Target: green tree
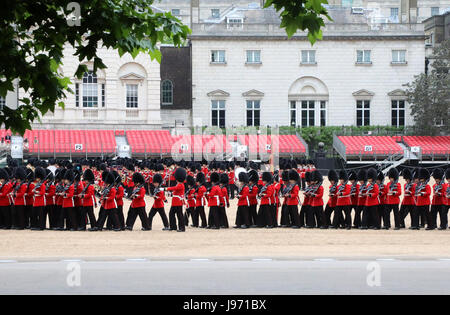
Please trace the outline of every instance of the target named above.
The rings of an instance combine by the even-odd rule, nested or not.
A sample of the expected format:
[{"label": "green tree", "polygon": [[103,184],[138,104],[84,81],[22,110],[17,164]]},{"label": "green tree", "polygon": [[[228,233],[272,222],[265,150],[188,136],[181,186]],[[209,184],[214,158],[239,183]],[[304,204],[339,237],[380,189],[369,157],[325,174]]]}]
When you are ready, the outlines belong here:
[{"label": "green tree", "polygon": [[430,58],[430,70],[428,74],[423,73],[415,77],[414,81],[407,84],[407,99],[411,106],[411,114],[414,119],[416,132],[425,135],[436,135],[441,133],[450,134],[450,54],[450,40],[447,40],[435,48]]},{"label": "green tree", "polygon": [[312,45],[318,39],[322,39],[322,32],[321,28],[325,26],[324,17],[331,21],[331,18],[323,4],[328,4],[328,0],[266,0],[264,7],[267,8],[272,6],[280,13],[281,21],[281,27],[285,29],[288,37],[291,37],[299,30],[303,31],[308,30],[308,38]]},{"label": "green tree", "polygon": [[[17,81],[19,86],[28,96],[19,100],[18,108],[14,110],[6,107],[0,113],[0,124],[22,134],[31,127],[31,123],[49,111],[54,111],[56,104],[64,108],[63,100],[67,93],[73,93],[69,87],[70,81],[68,77],[61,77],[57,72],[62,63],[64,49],[66,45],[73,47],[80,62],[85,60],[93,61],[94,70],[106,68],[98,54],[98,48],[103,47],[116,49],[120,55],[130,53],[134,58],[140,53],[148,53],[152,59],[161,60],[161,54],[157,46],[160,42],[169,41],[176,45],[181,45],[191,31],[169,12],[165,13],[155,12],[151,6],[154,0],[100,0],[80,1],[68,7],[69,0],[42,0],[38,1],[16,0],[3,0],[0,12],[0,96],[5,97],[8,91],[14,91],[14,85]],[[80,65],[75,74],[79,79],[87,70],[86,66]]]}]

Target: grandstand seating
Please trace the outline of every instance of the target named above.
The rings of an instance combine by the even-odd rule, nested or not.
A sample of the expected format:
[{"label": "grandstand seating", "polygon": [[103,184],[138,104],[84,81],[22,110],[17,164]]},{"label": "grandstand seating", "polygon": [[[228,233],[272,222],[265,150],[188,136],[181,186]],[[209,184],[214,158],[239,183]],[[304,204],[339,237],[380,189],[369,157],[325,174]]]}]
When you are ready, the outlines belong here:
[{"label": "grandstand seating", "polygon": [[192,153],[197,154],[199,153],[212,154],[220,152],[224,152],[229,153],[232,149],[230,144],[226,136],[222,135],[186,135],[182,136],[178,136],[174,137],[175,142],[174,147],[175,152],[180,153]]},{"label": "grandstand seating", "polygon": [[392,137],[386,136],[339,136],[338,138],[345,146],[345,150],[346,155],[388,155],[399,154],[403,153],[403,149]]},{"label": "grandstand seating", "polygon": [[406,145],[410,147],[420,147],[421,149],[422,155],[446,155],[450,154],[450,136],[438,136],[434,137],[428,136],[404,136],[403,140]]},{"label": "grandstand seating", "polygon": [[174,142],[174,138],[173,138],[168,130],[130,130],[126,132],[126,136],[131,149],[133,154],[170,154],[172,146]]},{"label": "grandstand seating", "polygon": [[107,154],[115,152],[116,148],[116,144],[113,130],[26,130],[24,137],[28,142],[28,153],[39,153],[43,154],[48,153],[69,154],[91,154]]}]

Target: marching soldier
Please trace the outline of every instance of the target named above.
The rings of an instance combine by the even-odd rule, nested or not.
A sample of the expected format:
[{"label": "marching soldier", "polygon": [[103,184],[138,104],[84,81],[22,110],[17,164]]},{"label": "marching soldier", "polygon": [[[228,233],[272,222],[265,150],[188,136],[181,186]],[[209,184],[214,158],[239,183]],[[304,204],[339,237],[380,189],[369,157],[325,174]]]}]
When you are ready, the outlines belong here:
[{"label": "marching soldier", "polygon": [[[171,207],[169,213],[169,220],[170,230],[177,230],[177,232],[185,232],[185,228],[183,214],[183,209],[185,189],[184,184],[183,184],[186,178],[186,170],[183,168],[177,168],[173,174],[174,179],[176,180],[176,184],[165,189],[172,193],[172,202]],[[178,230],[177,227],[177,220],[178,222]]]},{"label": "marching soldier", "polygon": [[399,177],[399,173],[397,169],[391,168],[388,173],[389,183],[384,187],[385,191],[384,195],[386,196],[384,211],[384,229],[389,230],[391,227],[391,213],[393,210],[394,216],[395,231],[401,229],[401,217],[399,209],[400,199],[401,193],[401,185],[398,181]]},{"label": "marching soldier", "polygon": [[134,224],[136,220],[137,216],[139,216],[141,223],[142,227],[142,231],[146,231],[150,230],[148,223],[148,218],[145,209],[146,206],[145,199],[146,192],[145,187],[145,179],[142,174],[136,172],[132,176],[132,182],[136,185],[128,197],[132,200],[129,210],[126,222],[126,229],[132,232]]},{"label": "marching soldier", "polygon": [[446,200],[445,196],[446,190],[446,186],[444,176],[444,171],[441,168],[435,169],[432,175],[436,183],[433,186],[433,195],[431,205],[431,210],[429,214],[428,221],[428,225],[427,230],[433,230],[437,228],[437,215],[440,214],[440,226],[439,230],[446,230],[448,225],[447,216],[443,210],[446,206]]},{"label": "marching soldier", "polygon": [[164,205],[166,199],[164,190],[161,186],[163,182],[162,175],[157,173],[153,177],[152,185],[154,187],[152,195],[154,199],[154,203],[149,213],[148,219],[149,221],[149,229],[152,230],[152,224],[154,216],[159,213],[164,226],[163,231],[169,231],[169,222],[165,212]]}]

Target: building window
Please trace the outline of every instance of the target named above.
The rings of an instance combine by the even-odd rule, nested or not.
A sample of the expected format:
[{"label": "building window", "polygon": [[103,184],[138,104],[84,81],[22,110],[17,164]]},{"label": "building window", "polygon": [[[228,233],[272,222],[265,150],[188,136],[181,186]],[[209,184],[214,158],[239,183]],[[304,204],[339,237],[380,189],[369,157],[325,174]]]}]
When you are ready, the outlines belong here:
[{"label": "building window", "polygon": [[400,127],[405,126],[405,101],[403,100],[394,100],[391,102],[392,106],[392,126],[396,127]]},{"label": "building window", "polygon": [[290,126],[291,126],[295,127],[297,123],[296,118],[296,101],[291,101],[290,104]]},{"label": "building window", "polygon": [[370,101],[368,100],[358,100],[357,103],[357,126],[369,126],[370,124]]},{"label": "building window", "polygon": [[261,63],[261,54],[260,50],[247,50],[247,63]]},{"label": "building window", "polygon": [[369,50],[357,50],[357,63],[371,63],[371,51]]},{"label": "building window", "polygon": [[307,127],[316,125],[315,124],[315,101],[302,101],[301,104],[302,110],[301,108],[302,122],[302,127]]},{"label": "building window", "polygon": [[6,106],[6,102],[5,97],[4,99],[1,95],[0,98],[0,110],[3,110],[4,106]]},{"label": "building window", "polygon": [[75,103],[76,107],[79,107],[79,83],[76,83],[75,86]]},{"label": "building window", "polygon": [[304,64],[315,64],[316,62],[315,54],[315,50],[302,50],[302,59],[301,63]]},{"label": "building window", "polygon": [[225,128],[225,101],[223,100],[212,100],[211,103],[211,125],[213,126],[217,126],[221,128]]},{"label": "building window", "polygon": [[98,88],[97,75],[91,71],[89,71],[83,75],[83,96],[82,101],[83,107],[98,107]]},{"label": "building window", "polygon": [[259,100],[255,101],[246,101],[247,119],[247,126],[260,126],[260,101]]},{"label": "building window", "polygon": [[439,9],[439,7],[432,7],[431,10],[431,16],[435,16],[440,14]]},{"label": "building window", "polygon": [[398,23],[399,21],[399,8],[390,8],[390,21],[393,22]]},{"label": "building window", "polygon": [[162,104],[167,105],[172,105],[173,103],[173,85],[171,81],[169,80],[164,80],[162,83],[162,93],[161,91],[162,99]]},{"label": "building window", "polygon": [[101,85],[102,101],[102,107],[105,107],[105,84],[103,84]]},{"label": "building window", "polygon": [[129,108],[137,108],[138,106],[138,85],[134,84],[127,84],[126,87],[126,107]]},{"label": "building window", "polygon": [[211,62],[214,63],[225,63],[225,51],[223,50],[214,50],[212,51],[211,52]]},{"label": "building window", "polygon": [[220,17],[220,9],[211,9],[211,14],[212,18],[217,19],[221,18]]},{"label": "building window", "polygon": [[320,101],[320,126],[326,126],[326,116],[327,118],[326,111],[326,101]]},{"label": "building window", "polygon": [[392,63],[406,63],[406,50],[393,50],[392,53]]},{"label": "building window", "polygon": [[180,9],[173,9],[171,10],[172,14],[172,15],[177,16],[181,15],[180,14]]}]

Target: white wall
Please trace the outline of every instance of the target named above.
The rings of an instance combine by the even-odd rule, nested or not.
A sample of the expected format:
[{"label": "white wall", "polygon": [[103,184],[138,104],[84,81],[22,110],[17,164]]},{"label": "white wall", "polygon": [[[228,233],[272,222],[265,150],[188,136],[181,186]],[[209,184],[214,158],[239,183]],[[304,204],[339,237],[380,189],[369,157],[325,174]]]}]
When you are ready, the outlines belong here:
[{"label": "white wall", "polygon": [[[226,125],[245,125],[245,98],[242,93],[254,89],[264,93],[261,102],[261,125],[289,125],[288,89],[298,79],[305,76],[316,77],[324,83],[329,91],[328,116],[328,125],[356,125],[356,101],[352,93],[362,89],[368,90],[374,93],[371,104],[371,125],[387,125],[391,123],[390,113],[391,99],[387,94],[394,90],[403,88],[403,84],[412,81],[414,76],[424,71],[424,44],[422,40],[321,41],[315,44],[313,48],[305,41],[240,41],[236,40],[220,41],[211,41],[193,40],[193,117],[202,117],[204,126],[210,124],[210,109],[211,97],[206,96],[209,92],[220,89],[231,95],[224,98],[227,102]],[[372,66],[355,66],[356,52],[359,48],[372,50]],[[210,53],[212,49],[226,49],[227,65],[210,65]],[[316,49],[317,66],[300,65],[302,49]],[[407,65],[397,66],[391,65],[392,49],[407,49]],[[245,53],[247,49],[261,50],[262,65],[245,65]],[[409,117],[407,124],[413,123]]]}]

